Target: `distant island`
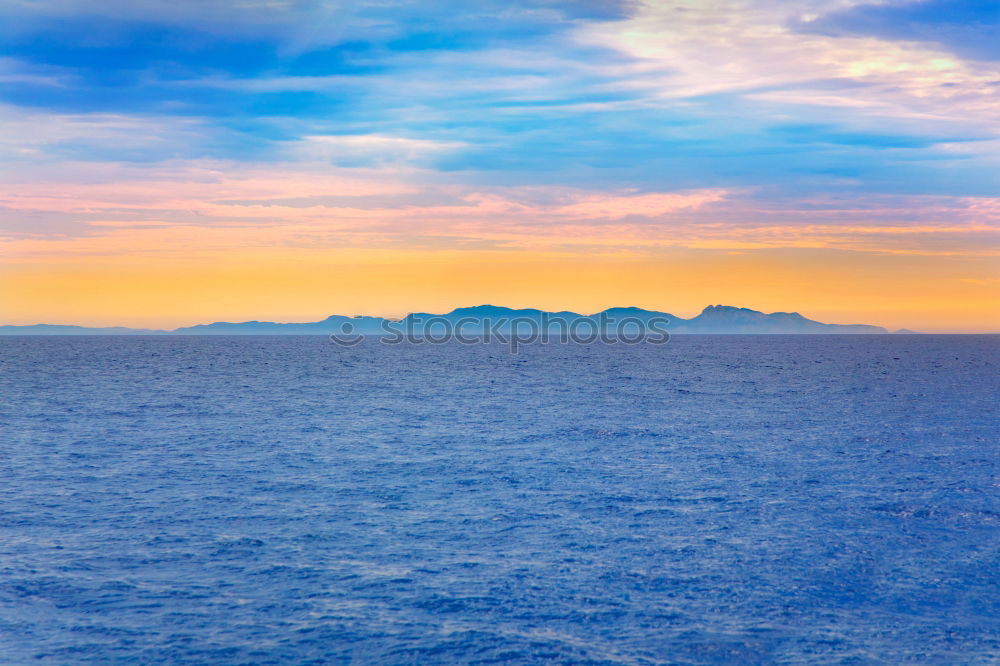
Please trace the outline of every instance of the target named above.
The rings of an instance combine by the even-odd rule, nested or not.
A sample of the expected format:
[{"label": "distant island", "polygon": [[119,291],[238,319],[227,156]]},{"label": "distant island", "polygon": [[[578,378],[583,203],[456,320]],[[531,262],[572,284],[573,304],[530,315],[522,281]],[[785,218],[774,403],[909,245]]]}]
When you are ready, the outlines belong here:
[{"label": "distant island", "polygon": [[[515,309],[490,305],[458,308],[445,314],[413,313],[399,320],[378,317],[333,315],[321,321],[305,323],[283,323],[255,321],[202,324],[170,330],[140,329],[121,327],[91,327],[41,324],[0,326],[0,335],[326,335],[348,331],[362,335],[384,334],[386,325],[397,327],[408,323],[419,327],[431,319],[462,323],[466,331],[478,324],[487,326],[503,320],[572,321],[582,320],[648,322],[654,319],[666,323],[666,329],[672,334],[888,334],[884,327],[861,324],[828,324],[809,319],[796,312],[776,312],[767,314],[753,309],[721,305],[710,305],[694,318],[686,319],[667,313],[634,307],[618,307],[587,315],[567,311],[551,312],[534,309]],[[906,329],[897,332],[913,333]]]}]

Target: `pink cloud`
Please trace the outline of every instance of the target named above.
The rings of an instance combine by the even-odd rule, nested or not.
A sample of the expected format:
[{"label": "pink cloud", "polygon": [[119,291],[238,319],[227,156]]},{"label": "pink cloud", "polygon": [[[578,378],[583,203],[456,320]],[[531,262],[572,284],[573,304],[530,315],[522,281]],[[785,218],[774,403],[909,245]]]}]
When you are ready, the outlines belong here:
[{"label": "pink cloud", "polygon": [[[79,254],[235,252],[288,246],[336,249],[426,246],[462,248],[485,243],[495,247],[591,252],[600,247],[640,253],[662,246],[733,249],[821,247],[870,252],[983,255],[995,249],[1000,226],[1000,198],[905,196],[877,196],[807,200],[762,199],[750,190],[703,189],[677,192],[590,191],[563,187],[503,188],[438,185],[431,190],[421,183],[423,173],[410,169],[348,169],[315,164],[257,167],[208,162],[108,168],[87,182],[67,164],[44,180],[8,184],[0,203],[13,225],[2,242],[6,256],[13,261]],[[51,233],[32,226],[39,215],[70,221],[78,233],[68,233],[64,226]]]}]

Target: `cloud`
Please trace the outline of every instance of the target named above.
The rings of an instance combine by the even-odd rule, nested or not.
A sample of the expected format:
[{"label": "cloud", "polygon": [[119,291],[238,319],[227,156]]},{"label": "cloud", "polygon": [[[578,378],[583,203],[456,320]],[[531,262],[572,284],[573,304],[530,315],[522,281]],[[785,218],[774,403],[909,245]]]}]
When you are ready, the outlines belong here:
[{"label": "cloud", "polygon": [[321,160],[344,166],[367,166],[388,163],[416,163],[448,151],[458,150],[464,146],[463,142],[412,138],[374,134],[361,134],[357,135],[332,135],[306,136],[291,146],[289,150],[298,158],[309,161]]},{"label": "cloud", "polygon": [[580,27],[579,38],[623,51],[634,57],[662,64],[663,74],[641,81],[663,99],[694,98],[707,95],[826,90],[868,103],[883,104],[884,116],[892,106],[959,117],[972,101],[978,102],[981,120],[993,122],[997,105],[996,90],[990,85],[1000,77],[1000,69],[993,64],[962,61],[932,45],[911,43],[846,32],[835,34],[804,30],[804,26],[822,25],[821,12],[831,4],[814,2],[773,3],[760,0],[710,0],[698,3],[646,2],[631,19],[611,24],[594,24]]},{"label": "cloud", "polygon": [[243,258],[278,247],[307,247],[315,251],[355,248],[416,247],[460,250],[476,247],[586,254],[609,247],[638,256],[668,247],[727,249],[749,251],[784,248],[825,248],[857,252],[961,256],[995,256],[1000,238],[1000,199],[987,197],[950,197],[919,195],[829,195],[812,199],[761,190],[698,189],[668,192],[603,190],[541,185],[511,187],[470,184],[426,185],[435,172],[410,169],[335,167],[318,162],[252,166],[230,161],[147,165],[109,165],[83,183],[77,171],[87,165],[64,163],[42,177],[39,171],[20,183],[9,184],[0,200],[0,233],[8,263],[47,261],[78,255],[111,256],[127,247],[131,257],[221,253]]},{"label": "cloud", "polygon": [[657,218],[680,211],[696,209],[723,200],[728,193],[724,190],[703,190],[694,192],[630,194],[623,195],[603,194],[577,195],[574,202],[540,209],[546,213],[559,218],[564,217],[586,220],[615,221],[630,217]]},{"label": "cloud", "polygon": [[994,2],[980,0],[913,0],[900,3],[869,3],[859,4],[817,16],[794,20],[791,24],[801,32],[837,36],[872,36],[887,40],[923,42],[951,51],[960,57],[991,61],[1000,61],[1000,11]]},{"label": "cloud", "polygon": [[633,251],[669,245],[747,248],[818,247],[909,252],[982,252],[995,241],[993,196],[1000,186],[1000,67],[974,39],[966,51],[955,46],[955,26],[971,24],[971,6],[958,21],[945,11],[959,2],[883,3],[741,0],[618,2],[329,2],[52,2],[9,3],[0,9],[7,57],[0,61],[3,217],[10,238],[43,247],[101,247],[102,238],[132,239],[145,251],[181,247],[167,237],[244,247],[277,243],[333,245],[484,242],[498,247],[619,245]]},{"label": "cloud", "polygon": [[249,206],[303,208],[321,207],[366,210],[389,210],[407,208],[450,206],[472,206],[467,200],[442,192],[426,191],[364,195],[321,195],[264,199],[227,200],[212,202],[224,206]]}]

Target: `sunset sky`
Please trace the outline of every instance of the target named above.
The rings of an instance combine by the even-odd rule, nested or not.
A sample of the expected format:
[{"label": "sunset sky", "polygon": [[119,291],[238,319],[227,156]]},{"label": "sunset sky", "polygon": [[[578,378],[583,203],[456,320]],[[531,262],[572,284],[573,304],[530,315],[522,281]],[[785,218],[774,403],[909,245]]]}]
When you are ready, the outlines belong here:
[{"label": "sunset sky", "polygon": [[0,12],[0,324],[60,323],[170,327],[217,320],[313,321],[331,314],[397,315],[483,303],[591,312],[631,304],[690,317],[710,302],[800,313],[824,321],[955,332],[1000,331],[1000,2],[957,0],[857,2],[850,0],[528,1],[454,0],[5,0]]}]

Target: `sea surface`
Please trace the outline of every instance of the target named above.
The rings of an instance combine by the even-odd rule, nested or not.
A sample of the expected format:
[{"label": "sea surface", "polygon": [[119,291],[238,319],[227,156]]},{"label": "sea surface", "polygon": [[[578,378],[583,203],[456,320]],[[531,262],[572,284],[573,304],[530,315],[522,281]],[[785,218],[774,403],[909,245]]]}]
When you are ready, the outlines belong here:
[{"label": "sea surface", "polygon": [[411,664],[1000,663],[1000,336],[678,336],[666,345],[529,345],[513,356],[501,345],[334,345],[322,337],[18,337],[0,339],[0,657],[1,664]]}]

